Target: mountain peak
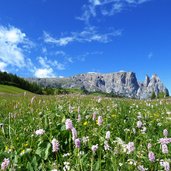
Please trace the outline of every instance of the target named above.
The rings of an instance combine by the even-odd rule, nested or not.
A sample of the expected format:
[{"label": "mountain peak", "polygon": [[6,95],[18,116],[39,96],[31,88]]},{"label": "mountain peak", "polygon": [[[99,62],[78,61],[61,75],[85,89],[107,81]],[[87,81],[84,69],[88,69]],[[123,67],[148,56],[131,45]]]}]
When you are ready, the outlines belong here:
[{"label": "mountain peak", "polygon": [[124,72],[120,72],[106,73],[105,74],[92,72],[81,74],[66,78],[40,79],[27,79],[30,81],[34,81],[43,86],[48,87],[53,87],[74,88],[83,88],[88,91],[90,92],[94,92],[99,91],[109,93],[113,93],[117,95],[126,97],[144,99],[150,98],[153,92],[155,92],[156,96],[160,93],[162,92],[163,93],[168,94],[168,90],[160,80],[158,76],[155,74],[153,74],[151,80],[147,74],[143,83],[137,81],[136,74],[133,72],[128,72],[122,71]]}]

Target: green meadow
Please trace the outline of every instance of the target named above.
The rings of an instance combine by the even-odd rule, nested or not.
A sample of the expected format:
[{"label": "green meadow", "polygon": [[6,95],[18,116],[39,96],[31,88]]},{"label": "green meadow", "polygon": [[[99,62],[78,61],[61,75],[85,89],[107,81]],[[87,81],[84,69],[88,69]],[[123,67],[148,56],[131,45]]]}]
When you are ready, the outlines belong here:
[{"label": "green meadow", "polygon": [[[118,98],[103,97],[92,95],[82,95],[78,94],[50,96],[40,95],[36,95],[19,89],[9,88],[1,86],[0,90],[5,93],[0,93],[0,162],[2,170],[19,171],[44,171],[48,170],[59,171],[140,171],[147,170],[151,171],[164,170],[170,170],[169,166],[171,157],[171,101],[169,98],[165,99],[152,100],[137,100]],[[4,165],[4,159],[8,160],[7,165]]]}]

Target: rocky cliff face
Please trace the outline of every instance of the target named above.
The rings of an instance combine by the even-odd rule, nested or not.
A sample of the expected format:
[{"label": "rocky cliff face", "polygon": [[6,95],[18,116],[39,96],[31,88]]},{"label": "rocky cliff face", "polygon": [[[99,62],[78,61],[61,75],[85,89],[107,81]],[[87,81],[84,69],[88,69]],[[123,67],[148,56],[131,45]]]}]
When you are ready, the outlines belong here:
[{"label": "rocky cliff face", "polygon": [[117,95],[133,98],[145,99],[150,98],[153,92],[157,95],[162,92],[166,94],[168,94],[169,93],[167,89],[160,80],[158,76],[157,75],[153,75],[151,79],[147,76],[146,75],[145,81],[141,83],[137,81],[137,79],[135,73],[131,72],[119,72],[115,73],[104,74],[96,73],[92,73],[82,74],[67,78],[55,78],[33,79],[29,79],[29,81],[33,81],[38,83],[40,85],[46,87],[53,87],[74,88],[83,88],[88,91],[91,92],[100,91],[109,93],[113,93]]}]

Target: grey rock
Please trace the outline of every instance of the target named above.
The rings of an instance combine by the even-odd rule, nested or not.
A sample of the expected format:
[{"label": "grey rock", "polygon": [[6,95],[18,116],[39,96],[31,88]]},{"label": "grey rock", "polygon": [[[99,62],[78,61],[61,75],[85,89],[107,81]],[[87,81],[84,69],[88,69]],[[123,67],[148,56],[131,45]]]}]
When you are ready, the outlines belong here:
[{"label": "grey rock", "polygon": [[169,94],[168,90],[160,80],[158,76],[155,73],[150,80],[149,75],[146,75],[145,80],[144,82],[138,82],[135,73],[131,72],[117,72],[115,73],[109,73],[105,74],[97,73],[91,73],[81,74],[66,78],[28,78],[27,80],[31,82],[35,82],[40,85],[44,87],[50,87],[75,88],[84,89],[90,92],[94,92],[99,91],[109,93],[113,93],[117,95],[132,98],[145,99],[150,98],[153,92],[155,92],[156,96],[161,92],[162,92],[168,95]]}]

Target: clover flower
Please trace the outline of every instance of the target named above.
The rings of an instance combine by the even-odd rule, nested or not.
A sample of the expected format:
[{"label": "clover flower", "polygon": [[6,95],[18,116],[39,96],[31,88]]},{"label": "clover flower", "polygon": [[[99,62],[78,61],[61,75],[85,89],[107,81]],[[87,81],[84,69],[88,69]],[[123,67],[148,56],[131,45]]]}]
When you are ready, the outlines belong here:
[{"label": "clover flower", "polygon": [[128,151],[127,153],[129,154],[135,150],[134,142],[129,142],[126,146],[126,147]]},{"label": "clover flower", "polygon": [[162,144],[162,152],[163,154],[167,154],[168,152],[168,148],[167,144]]},{"label": "clover flower", "polygon": [[148,157],[151,162],[154,162],[155,160],[155,155],[151,150],[148,154]]},{"label": "clover flower", "polygon": [[51,143],[52,143],[52,152],[57,152],[59,149],[59,145],[60,145],[58,141],[59,140],[57,140],[54,138]]},{"label": "clover flower", "polygon": [[166,138],[168,135],[168,130],[166,129],[163,130],[163,134]]},{"label": "clover flower", "polygon": [[45,132],[45,130],[41,129],[37,130],[35,132],[36,135],[43,135]]},{"label": "clover flower", "polygon": [[80,139],[75,139],[74,143],[75,141],[75,146],[76,148],[80,148],[81,144],[81,143]]},{"label": "clover flower", "polygon": [[98,144],[94,145],[91,147],[91,149],[93,152],[94,154],[96,152],[98,148]]},{"label": "clover flower", "polygon": [[108,141],[110,138],[110,131],[107,131],[106,133],[106,137],[105,137]]},{"label": "clover flower", "polygon": [[7,158],[5,158],[1,164],[1,170],[6,170],[10,163],[10,160]]},{"label": "clover flower", "polygon": [[70,119],[66,119],[65,123],[66,127],[67,130],[71,130],[73,127],[72,121]]},{"label": "clover flower", "polygon": [[98,116],[97,124],[100,126],[101,126],[103,121],[102,116]]}]

